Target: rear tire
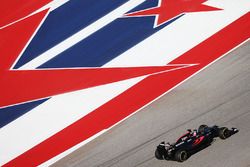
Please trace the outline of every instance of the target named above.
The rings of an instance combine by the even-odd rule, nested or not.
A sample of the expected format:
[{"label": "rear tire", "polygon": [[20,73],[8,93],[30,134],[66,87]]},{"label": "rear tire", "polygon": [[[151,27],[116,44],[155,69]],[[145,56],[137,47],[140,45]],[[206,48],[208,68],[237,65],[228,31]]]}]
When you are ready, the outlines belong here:
[{"label": "rear tire", "polygon": [[205,128],[209,127],[206,125],[200,125],[198,129],[198,132],[203,133],[204,133]]},{"label": "rear tire", "polygon": [[188,158],[188,154],[186,150],[180,150],[176,152],[175,155],[175,160],[179,162],[183,162],[187,160]]},{"label": "rear tire", "polygon": [[219,137],[224,140],[225,139],[231,136],[230,131],[227,129],[229,128],[223,127],[219,129]]}]

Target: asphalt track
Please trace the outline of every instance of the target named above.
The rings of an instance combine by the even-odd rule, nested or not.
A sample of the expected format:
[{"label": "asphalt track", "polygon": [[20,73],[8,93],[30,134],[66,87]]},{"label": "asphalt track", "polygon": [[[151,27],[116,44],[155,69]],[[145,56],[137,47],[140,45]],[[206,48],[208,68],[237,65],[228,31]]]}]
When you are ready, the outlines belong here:
[{"label": "asphalt track", "polygon": [[[250,167],[250,70],[250,40],[244,44],[176,88],[137,113],[94,140],[53,165],[54,166],[70,166],[89,167],[93,166],[104,167],[176,167],[180,166],[191,167]],[[225,141],[218,139],[210,146],[193,155],[185,163],[180,163],[172,161],[158,160],[154,158],[154,151],[156,146],[163,140],[173,142],[189,128],[196,128],[201,124],[206,124],[211,125],[216,124],[220,126],[237,127],[241,131]]]}]

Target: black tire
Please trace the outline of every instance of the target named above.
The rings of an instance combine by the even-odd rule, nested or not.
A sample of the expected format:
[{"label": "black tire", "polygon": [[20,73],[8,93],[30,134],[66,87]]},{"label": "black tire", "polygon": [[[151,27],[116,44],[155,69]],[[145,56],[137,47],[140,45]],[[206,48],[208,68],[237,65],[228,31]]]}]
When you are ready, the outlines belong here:
[{"label": "black tire", "polygon": [[198,132],[203,133],[204,133],[205,128],[209,127],[208,126],[203,124],[204,125],[200,125],[198,129]]},{"label": "black tire", "polygon": [[157,148],[155,151],[155,157],[159,160],[163,160],[165,158],[163,156]]},{"label": "black tire", "polygon": [[231,136],[230,132],[231,131],[227,129],[229,128],[223,127],[219,129],[219,137],[224,140],[225,139]]},{"label": "black tire", "polygon": [[186,150],[178,150],[175,154],[175,160],[179,162],[183,162],[187,160],[188,158],[188,154]]}]

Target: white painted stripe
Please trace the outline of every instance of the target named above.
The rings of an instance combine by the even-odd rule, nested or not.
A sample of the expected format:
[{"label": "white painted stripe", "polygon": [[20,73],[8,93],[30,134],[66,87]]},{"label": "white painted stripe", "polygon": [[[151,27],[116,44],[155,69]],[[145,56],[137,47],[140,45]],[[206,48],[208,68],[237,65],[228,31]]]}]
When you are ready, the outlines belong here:
[{"label": "white painted stripe", "polygon": [[1,128],[0,133],[0,166],[11,160],[21,154],[43,141],[83,117],[103,104],[107,102],[127,89],[142,79],[139,77],[137,78],[131,79],[109,84],[65,94],[61,95],[55,96],[44,103],[35,108],[31,111],[7,125]]},{"label": "white painted stripe", "polygon": [[32,13],[24,17],[19,19],[4,26],[0,27],[0,30],[14,24],[27,18],[33,15],[42,11],[43,10],[50,8],[50,11],[52,11],[63,5],[70,0],[53,0],[53,1],[39,9]]},{"label": "white painted stripe", "polygon": [[53,0],[53,1],[46,5],[40,9],[35,12],[39,12],[45,9],[50,8],[50,11],[52,11],[58,8],[68,2],[70,1],[68,0]]},{"label": "white painted stripe", "polygon": [[[249,0],[219,0],[213,0],[206,3],[210,5],[219,8],[225,9],[220,11],[200,12],[192,13],[188,13],[168,26],[154,34],[148,38],[122,54],[116,58],[104,65],[106,67],[120,67],[139,66],[164,65],[173,60],[200,43],[214,34],[235,20],[239,18],[246,13],[249,12],[250,2]],[[197,63],[196,61],[191,63]]]},{"label": "white painted stripe", "polygon": [[51,59],[55,57],[59,54],[76,44],[103,27],[107,25],[116,19],[122,16],[122,15],[138,5],[145,1],[146,0],[130,0],[121,6],[117,8],[103,17],[78,32],[60,43],[43,53],[34,59],[27,63],[18,69],[33,69],[38,67],[46,62]]}]

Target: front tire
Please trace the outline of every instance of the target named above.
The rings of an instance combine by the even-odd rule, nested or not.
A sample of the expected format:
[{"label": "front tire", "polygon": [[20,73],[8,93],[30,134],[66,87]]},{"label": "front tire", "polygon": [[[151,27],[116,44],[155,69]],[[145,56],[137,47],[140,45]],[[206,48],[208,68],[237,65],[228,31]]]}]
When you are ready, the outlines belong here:
[{"label": "front tire", "polygon": [[176,152],[175,155],[175,160],[179,162],[183,162],[187,160],[188,158],[188,154],[186,150],[180,150]]},{"label": "front tire", "polygon": [[227,129],[229,128],[223,127],[219,129],[219,137],[224,140],[225,139],[231,136],[230,131]]},{"label": "front tire", "polygon": [[163,156],[157,148],[155,151],[155,157],[159,160],[163,160],[164,159]]}]

